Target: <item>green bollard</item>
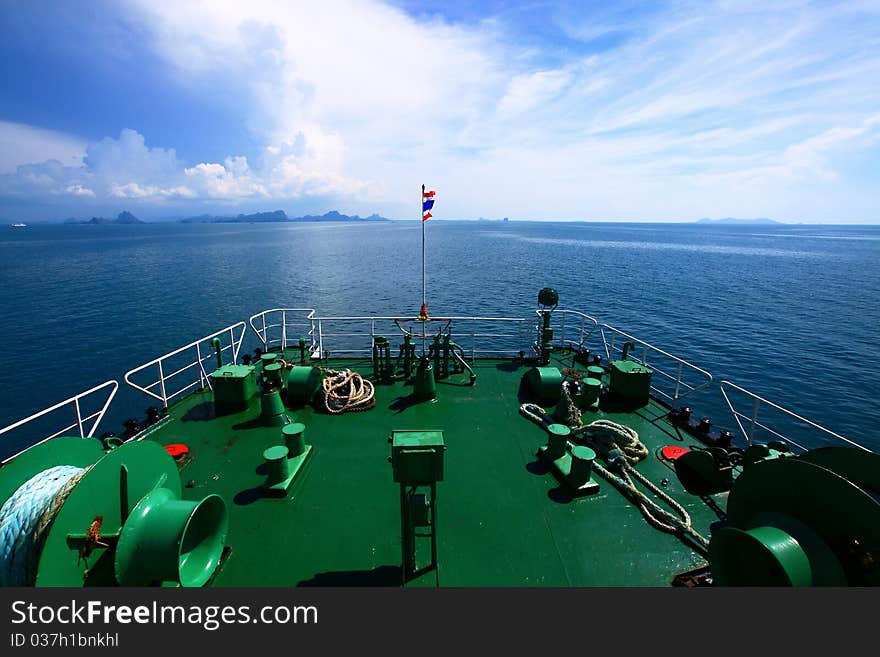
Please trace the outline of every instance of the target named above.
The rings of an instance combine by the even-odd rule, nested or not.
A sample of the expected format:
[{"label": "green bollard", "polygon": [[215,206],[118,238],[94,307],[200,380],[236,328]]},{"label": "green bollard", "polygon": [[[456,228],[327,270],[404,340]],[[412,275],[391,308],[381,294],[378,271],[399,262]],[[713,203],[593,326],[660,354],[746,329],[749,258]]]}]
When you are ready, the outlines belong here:
[{"label": "green bollard", "polygon": [[262,486],[265,493],[277,496],[284,496],[293,481],[296,471],[291,472],[288,456],[288,448],[283,445],[275,445],[264,450],[263,455],[266,467],[267,477]]},{"label": "green bollard", "polygon": [[598,403],[601,390],[601,380],[589,377],[580,381],[580,389],[581,393],[579,397],[579,402],[578,406],[583,410],[587,408],[595,409],[598,408]]},{"label": "green bollard", "polygon": [[587,373],[588,378],[592,378],[601,381],[604,374],[604,369],[599,366],[589,366],[587,369]]},{"label": "green bollard", "polygon": [[568,479],[568,484],[575,489],[581,488],[585,484],[590,481],[592,469],[592,465],[596,457],[595,451],[585,446],[578,445],[571,448],[571,467]]},{"label": "green bollard", "polygon": [[263,371],[263,382],[269,384],[277,388],[282,388],[282,364],[274,362],[264,366]]},{"label": "green bollard", "polygon": [[260,360],[262,366],[262,370],[265,374],[265,368],[269,365],[273,364],[277,360],[277,355],[273,353],[265,353],[261,355]]},{"label": "green bollard", "polygon": [[563,424],[551,424],[547,427],[548,437],[548,441],[546,449],[546,454],[552,461],[558,459],[564,455],[566,451],[567,441],[571,434],[571,429],[567,426]]},{"label": "green bollard", "polygon": [[305,425],[298,422],[285,425],[282,429],[285,442],[288,451],[288,458],[292,458],[301,455],[305,450],[305,439],[304,435],[305,429]]}]

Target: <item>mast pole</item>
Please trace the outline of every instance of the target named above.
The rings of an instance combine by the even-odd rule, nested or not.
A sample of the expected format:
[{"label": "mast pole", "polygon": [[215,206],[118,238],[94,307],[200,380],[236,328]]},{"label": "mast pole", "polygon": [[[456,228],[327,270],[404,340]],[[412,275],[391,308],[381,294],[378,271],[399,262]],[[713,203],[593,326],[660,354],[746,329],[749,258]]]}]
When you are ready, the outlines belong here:
[{"label": "mast pole", "polygon": [[[426,242],[425,235],[424,200],[425,186],[423,183],[421,187],[422,194],[420,200],[420,217],[422,237],[422,310],[419,315],[427,315],[426,306]],[[423,323],[422,355],[425,356],[426,346],[425,332],[426,327]]]},{"label": "mast pole", "polygon": [[422,306],[424,307],[426,303],[426,250],[425,229],[425,225],[423,205],[424,201],[425,186],[423,183],[422,188],[422,195],[420,201],[420,215],[422,234]]}]

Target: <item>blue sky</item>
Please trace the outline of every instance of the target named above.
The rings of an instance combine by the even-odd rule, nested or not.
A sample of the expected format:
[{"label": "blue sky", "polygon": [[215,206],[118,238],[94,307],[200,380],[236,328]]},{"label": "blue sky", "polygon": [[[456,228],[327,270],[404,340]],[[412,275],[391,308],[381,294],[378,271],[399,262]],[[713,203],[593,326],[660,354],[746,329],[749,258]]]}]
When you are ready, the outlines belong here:
[{"label": "blue sky", "polygon": [[439,2],[348,0],[279,3],[268,0],[157,3],[144,0],[0,3],[0,220],[83,217],[129,210],[145,218],[282,209],[292,215],[333,210],[414,219],[422,182],[439,191],[435,218],[502,217],[529,219],[684,221],[707,217],[770,217],[789,222],[880,223],[880,2],[578,2]]}]

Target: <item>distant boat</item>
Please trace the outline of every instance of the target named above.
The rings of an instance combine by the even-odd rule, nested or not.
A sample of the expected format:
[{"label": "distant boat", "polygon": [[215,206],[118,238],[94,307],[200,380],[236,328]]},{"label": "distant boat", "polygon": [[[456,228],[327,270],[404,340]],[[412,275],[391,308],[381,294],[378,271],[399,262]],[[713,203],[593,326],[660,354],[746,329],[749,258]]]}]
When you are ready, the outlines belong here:
[{"label": "distant boat", "polygon": [[24,223],[15,223],[11,224],[12,229],[13,228],[19,228],[26,227],[26,224]]}]

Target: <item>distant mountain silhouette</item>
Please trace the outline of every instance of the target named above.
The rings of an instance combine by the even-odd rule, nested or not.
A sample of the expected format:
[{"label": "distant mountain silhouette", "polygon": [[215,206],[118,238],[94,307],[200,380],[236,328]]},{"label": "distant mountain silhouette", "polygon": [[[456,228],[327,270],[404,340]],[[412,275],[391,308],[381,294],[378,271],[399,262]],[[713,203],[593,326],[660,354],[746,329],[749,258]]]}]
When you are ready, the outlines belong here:
[{"label": "distant mountain silhouette", "polygon": [[102,225],[118,225],[141,224],[146,223],[127,211],[123,211],[118,214],[116,218],[94,217],[88,220],[83,220],[71,217],[64,221],[65,224],[79,224]]},{"label": "distant mountain silhouette", "polygon": [[203,215],[182,219],[182,223],[253,223],[276,222],[364,222],[391,221],[375,213],[363,218],[358,215],[346,215],[334,210],[321,215],[308,215],[300,217],[289,218],[282,209],[270,212],[262,212],[248,215],[242,214],[235,216],[221,216]]}]

